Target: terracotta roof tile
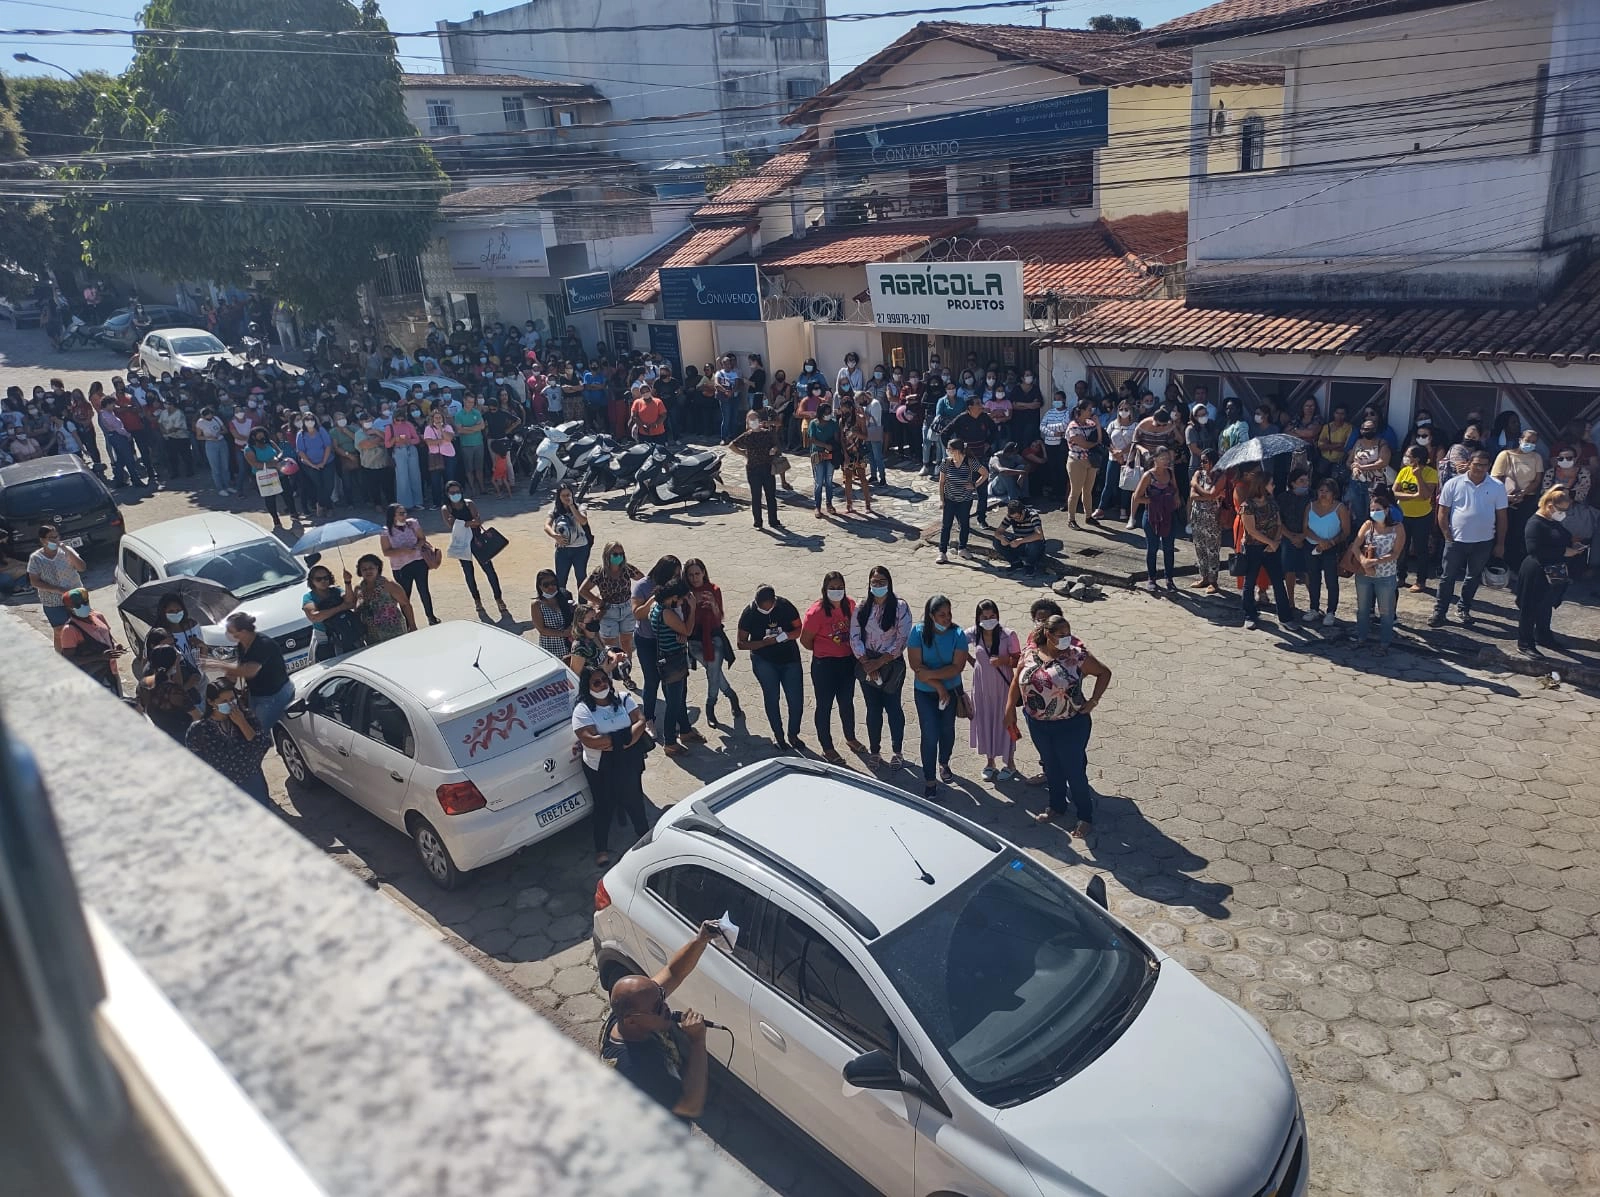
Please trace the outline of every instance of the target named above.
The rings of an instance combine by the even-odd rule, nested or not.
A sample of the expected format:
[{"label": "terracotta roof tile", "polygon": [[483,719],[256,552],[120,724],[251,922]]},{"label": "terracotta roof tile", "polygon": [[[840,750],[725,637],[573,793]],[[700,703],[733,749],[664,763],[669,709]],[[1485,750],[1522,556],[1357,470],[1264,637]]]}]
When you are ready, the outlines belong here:
[{"label": "terracotta roof tile", "polygon": [[544,196],[556,192],[570,190],[573,185],[570,180],[562,182],[531,182],[474,187],[446,194],[440,201],[440,208],[457,216],[480,212],[488,212],[535,203]]},{"label": "terracotta roof tile", "polygon": [[1065,323],[1045,343],[1147,350],[1223,350],[1235,353],[1281,353],[1538,360],[1600,364],[1600,264],[1589,265],[1551,299],[1536,307],[1500,308],[1434,306],[1337,308],[1333,307],[1231,309],[1188,307],[1183,300],[1112,301],[1098,306]]},{"label": "terracotta roof tile", "polygon": [[1280,29],[1295,29],[1341,21],[1371,18],[1456,4],[1463,0],[1221,0],[1221,2],[1175,18],[1136,35],[1137,41],[1164,46],[1189,44]]},{"label": "terracotta roof tile", "polygon": [[778,153],[752,175],[733,181],[717,192],[693,212],[691,219],[698,224],[748,220],[756,215],[761,204],[795,184],[811,166],[812,154],[808,151]]},{"label": "terracotta roof tile", "polygon": [[828,266],[846,266],[918,256],[934,241],[970,229],[976,222],[974,218],[875,222],[814,230],[801,237],[788,237],[766,246],[757,261],[761,266],[773,269]]},{"label": "terracotta roof tile", "polygon": [[1138,259],[1170,266],[1185,262],[1187,258],[1188,224],[1187,213],[1182,211],[1166,211],[1157,213],[1133,215],[1106,222],[1107,228],[1123,249]]},{"label": "terracotta roof tile", "polygon": [[1022,260],[1024,294],[1032,298],[1053,291],[1068,299],[1127,299],[1147,295],[1159,280],[1111,239],[1103,223],[1065,228],[1036,228],[986,235],[966,244],[967,238],[957,238],[948,251],[952,258],[974,260]]},{"label": "terracotta roof tile", "polygon": [[[887,70],[929,43],[948,41],[977,47],[1007,60],[1035,63],[1092,84],[1107,86],[1150,85],[1187,85],[1191,79],[1191,61],[1188,53],[1160,48],[1138,35],[1019,25],[923,22],[783,117],[783,124],[804,124],[839,100],[880,78]],[[1273,64],[1220,63],[1213,65],[1212,82],[1219,84],[1282,83],[1283,69]]]},{"label": "terracotta roof tile", "polygon": [[685,232],[618,274],[613,281],[613,292],[616,305],[652,303],[660,293],[657,272],[662,267],[697,266],[711,264],[750,231],[746,226],[735,226]]}]

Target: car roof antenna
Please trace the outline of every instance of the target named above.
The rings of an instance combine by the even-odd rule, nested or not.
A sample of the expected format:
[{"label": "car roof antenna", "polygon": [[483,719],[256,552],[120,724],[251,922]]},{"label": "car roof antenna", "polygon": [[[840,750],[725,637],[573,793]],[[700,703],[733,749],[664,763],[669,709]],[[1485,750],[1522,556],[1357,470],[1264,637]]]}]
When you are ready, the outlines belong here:
[{"label": "car roof antenna", "polygon": [[486,678],[493,686],[494,680],[487,672],[482,669],[480,664],[482,651],[482,647],[481,643],[471,666]]},{"label": "car roof antenna", "polygon": [[935,885],[935,879],[920,863],[908,847],[896,828],[891,827],[890,829],[920,873],[918,880],[929,885]]}]

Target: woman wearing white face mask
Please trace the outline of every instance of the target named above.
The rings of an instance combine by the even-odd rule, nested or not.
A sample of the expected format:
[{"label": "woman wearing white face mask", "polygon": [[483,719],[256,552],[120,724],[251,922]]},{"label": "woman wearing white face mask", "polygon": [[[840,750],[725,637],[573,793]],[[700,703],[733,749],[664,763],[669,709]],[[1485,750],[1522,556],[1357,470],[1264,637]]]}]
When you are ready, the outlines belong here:
[{"label": "woman wearing white face mask", "polygon": [[1496,456],[1489,474],[1505,486],[1508,500],[1505,551],[1506,563],[1515,573],[1525,553],[1524,528],[1537,507],[1545,467],[1542,457],[1537,451],[1538,435],[1534,429],[1522,429],[1514,443]]},{"label": "woman wearing white face mask", "polygon": [[59,630],[67,624],[70,614],[63,598],[65,592],[82,587],[81,571],[87,568],[81,556],[72,548],[65,546],[56,527],[46,524],[38,528],[38,548],[28,558],[26,567],[29,582],[38,594],[44,616],[51,628]]},{"label": "woman wearing white face mask", "polygon": [[233,682],[229,680],[216,680],[206,686],[204,715],[189,726],[183,740],[189,750],[263,806],[275,810],[262,768],[269,741],[254,713],[240,701]]},{"label": "woman wearing white face mask", "polygon": [[1379,482],[1370,487],[1369,519],[1359,529],[1348,553],[1347,563],[1355,572],[1357,616],[1355,628],[1348,639],[1359,646],[1368,640],[1372,605],[1377,604],[1380,624],[1377,657],[1386,655],[1393,636],[1399,580],[1398,564],[1405,554],[1406,533],[1403,525],[1395,521],[1396,502],[1390,484]]},{"label": "woman wearing white face mask", "polygon": [[[1048,796],[1048,809],[1033,816],[1039,822],[1050,822],[1066,814],[1069,797],[1077,820],[1073,834],[1086,841],[1093,828],[1094,798],[1087,776],[1087,747],[1092,731],[1092,713],[1107,691],[1113,674],[1071,632],[1069,622],[1057,614],[1036,625],[1015,669],[1006,701],[1005,727],[1010,736],[1019,737],[1017,710],[1020,706],[1043,765]],[[1093,693],[1084,693],[1084,677],[1095,678]]]},{"label": "woman wearing white face mask", "polygon": [[880,749],[884,718],[888,719],[892,754],[887,766],[894,771],[902,767],[905,718],[901,696],[906,670],[904,655],[911,633],[911,615],[908,605],[894,594],[892,578],[888,569],[880,565],[869,572],[869,597],[862,602],[850,626],[850,644],[856,662],[855,671],[866,709],[869,763],[877,767],[883,764]]},{"label": "woman wearing white face mask", "polygon": [[845,579],[839,571],[829,571],[823,579],[820,599],[809,607],[802,620],[800,645],[812,653],[811,674],[816,703],[814,725],[824,757],[832,763],[841,764],[844,758],[835,749],[830,724],[832,709],[837,705],[840,725],[849,748],[863,754],[866,748],[856,739],[854,697],[854,655],[851,648],[850,627],[856,604],[847,596]]},{"label": "woman wearing white face mask", "polygon": [[1529,518],[1525,530],[1525,555],[1515,581],[1519,610],[1518,647],[1523,656],[1540,657],[1539,647],[1560,648],[1551,628],[1552,610],[1561,603],[1569,584],[1569,561],[1587,552],[1587,546],[1574,540],[1574,536],[1565,526],[1573,500],[1572,494],[1566,487],[1557,485],[1547,490],[1540,498],[1536,514]]},{"label": "woman wearing white face mask", "polygon": [[918,717],[925,798],[934,796],[939,780],[951,785],[956,778],[948,764],[954,747],[956,717],[964,701],[962,674],[970,660],[969,644],[964,630],[954,624],[949,598],[937,593],[926,600],[922,622],[911,634],[908,647],[908,665],[914,677],[914,699]]},{"label": "woman wearing white face mask", "polygon": [[[968,743],[987,760],[981,775],[985,781],[1009,781],[1018,777],[1013,767],[1015,745],[1004,725],[1005,702],[1020,649],[1018,634],[1001,624],[997,603],[986,599],[977,604],[974,625],[965,631],[973,656],[972,712]],[[1003,763],[996,768],[997,757]]]},{"label": "woman wearing white face mask", "polygon": [[583,670],[579,683],[579,699],[573,708],[572,727],[582,749],[583,767],[589,781],[593,804],[591,822],[597,866],[606,867],[613,861],[607,843],[610,829],[619,811],[629,817],[636,839],[649,831],[641,782],[645,747],[641,744],[646,728],[643,712],[632,695],[616,689],[604,670],[590,665]]}]

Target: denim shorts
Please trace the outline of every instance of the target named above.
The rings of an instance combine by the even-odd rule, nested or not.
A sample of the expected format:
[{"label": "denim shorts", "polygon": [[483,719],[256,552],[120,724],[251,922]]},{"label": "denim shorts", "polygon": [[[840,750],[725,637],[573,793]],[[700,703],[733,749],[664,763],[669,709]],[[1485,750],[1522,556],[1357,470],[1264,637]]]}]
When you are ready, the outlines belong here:
[{"label": "denim shorts", "polygon": [[53,628],[60,628],[66,626],[70,619],[70,613],[66,605],[45,606],[41,605],[44,615],[49,625]]},{"label": "denim shorts", "polygon": [[602,639],[614,640],[623,635],[631,635],[637,629],[637,620],[629,601],[607,605],[603,610],[599,625],[599,633]]},{"label": "denim shorts", "polygon": [[1311,558],[1309,546],[1295,545],[1285,537],[1280,546],[1280,560],[1285,573],[1303,577],[1311,571]]}]

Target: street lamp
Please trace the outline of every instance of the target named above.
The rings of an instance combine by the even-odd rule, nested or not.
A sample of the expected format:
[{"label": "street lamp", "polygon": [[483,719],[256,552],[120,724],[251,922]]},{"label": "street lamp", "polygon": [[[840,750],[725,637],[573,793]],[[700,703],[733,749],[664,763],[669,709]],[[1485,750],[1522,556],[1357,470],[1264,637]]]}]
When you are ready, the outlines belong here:
[{"label": "street lamp", "polygon": [[14,60],[20,63],[28,63],[50,67],[63,72],[76,82],[81,82],[79,75],[69,69],[54,63],[45,61],[25,52],[17,52],[12,55]]}]

